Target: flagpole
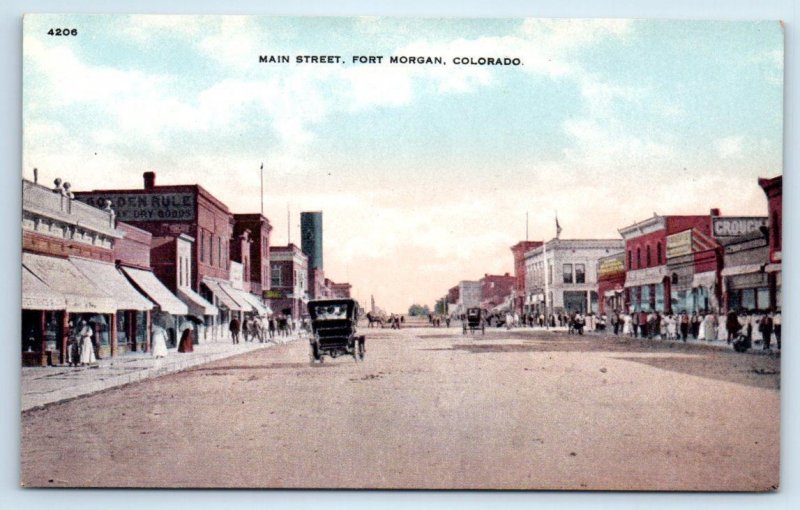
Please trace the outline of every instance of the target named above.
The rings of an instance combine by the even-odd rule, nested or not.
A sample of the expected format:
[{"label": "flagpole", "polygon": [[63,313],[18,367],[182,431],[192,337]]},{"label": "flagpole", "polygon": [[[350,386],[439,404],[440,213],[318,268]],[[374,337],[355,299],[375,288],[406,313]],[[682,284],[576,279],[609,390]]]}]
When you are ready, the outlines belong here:
[{"label": "flagpole", "polygon": [[263,178],[263,173],[264,165],[262,161],[260,169],[260,174],[261,204],[261,214],[263,217],[264,213],[264,192],[263,185],[264,187]]},{"label": "flagpole", "polygon": [[550,304],[549,293],[549,280],[550,272],[548,263],[547,258],[547,249],[546,251],[547,242],[546,237],[543,245],[544,267],[544,273],[545,293],[544,298],[545,308],[544,312],[545,318],[545,325],[546,329],[549,329],[550,316],[549,309]]}]

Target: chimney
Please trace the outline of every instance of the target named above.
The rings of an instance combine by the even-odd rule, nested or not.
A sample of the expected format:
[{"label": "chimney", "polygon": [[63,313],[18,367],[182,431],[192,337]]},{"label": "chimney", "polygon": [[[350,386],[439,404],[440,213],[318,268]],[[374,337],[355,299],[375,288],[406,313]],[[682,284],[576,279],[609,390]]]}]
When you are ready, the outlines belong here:
[{"label": "chimney", "polygon": [[144,189],[153,189],[155,186],[155,182],[156,176],[155,172],[150,171],[143,173],[144,183]]},{"label": "chimney", "polygon": [[720,209],[718,208],[714,208],[710,209],[710,216],[715,217],[719,217],[721,214]]}]

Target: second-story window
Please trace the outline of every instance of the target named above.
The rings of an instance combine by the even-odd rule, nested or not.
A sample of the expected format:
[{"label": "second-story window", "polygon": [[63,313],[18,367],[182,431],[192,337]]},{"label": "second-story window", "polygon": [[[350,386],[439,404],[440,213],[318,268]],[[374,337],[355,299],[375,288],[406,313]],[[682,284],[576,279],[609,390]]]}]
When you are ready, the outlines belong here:
[{"label": "second-story window", "polygon": [[580,284],[584,284],[586,279],[585,274],[585,264],[575,264],[575,283]]},{"label": "second-story window", "polygon": [[563,264],[563,283],[565,283],[569,284],[573,283],[573,265],[571,264]]},{"label": "second-story window", "polygon": [[637,248],[637,269],[641,268],[642,267],[641,252],[641,248]]},{"label": "second-story window", "polygon": [[283,285],[282,280],[282,269],[280,265],[272,265],[271,270],[271,285],[274,289],[274,287],[280,287]]},{"label": "second-story window", "polygon": [[646,261],[647,267],[651,267],[652,263],[651,254],[651,249],[650,245],[647,245],[646,250]]},{"label": "second-story window", "polygon": [[662,247],[660,241],[657,245],[656,250],[656,254],[657,264],[660,265],[662,264]]}]

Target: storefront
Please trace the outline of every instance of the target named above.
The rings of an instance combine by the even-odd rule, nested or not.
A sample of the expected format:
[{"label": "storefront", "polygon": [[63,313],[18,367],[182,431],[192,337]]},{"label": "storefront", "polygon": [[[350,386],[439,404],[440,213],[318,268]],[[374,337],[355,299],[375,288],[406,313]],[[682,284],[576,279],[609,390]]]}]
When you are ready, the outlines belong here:
[{"label": "storefront", "polygon": [[[121,268],[125,274],[136,287],[158,306],[160,325],[164,326],[168,333],[168,346],[173,347],[177,345],[178,333],[181,329],[182,322],[186,320],[185,316],[189,313],[187,306],[170,292],[168,288],[150,271],[126,267]],[[169,314],[172,319],[161,318],[165,314]],[[149,349],[149,334],[146,341],[146,348]]]},{"label": "storefront", "polygon": [[761,232],[755,232],[725,241],[725,261],[721,274],[723,281],[723,288],[727,310],[755,312],[765,312],[771,310],[775,305],[775,293],[771,292],[770,285],[771,273],[766,270],[769,260],[769,245],[767,237]]},{"label": "storefront", "polygon": [[214,319],[219,313],[218,308],[188,287],[178,287],[177,292],[178,297],[187,305],[190,315],[196,318],[198,322],[195,338],[196,342],[202,342],[209,341],[213,336]]},{"label": "storefront", "polygon": [[[23,352],[29,353],[26,358],[47,356],[49,363],[66,363],[67,340],[83,319],[93,330],[93,338],[99,354],[103,356],[111,354],[114,337],[112,326],[118,308],[114,298],[88,278],[68,259],[23,252],[22,257],[23,268],[29,272],[29,277],[23,270],[23,286],[23,296],[27,296],[30,289],[33,301],[23,299]],[[42,295],[48,291],[58,303],[42,301]],[[64,301],[63,311],[58,309],[62,297]],[[37,309],[27,307],[38,305]]]},{"label": "storefront", "polygon": [[228,328],[230,321],[235,317],[242,323],[242,312],[250,309],[250,305],[242,305],[225,290],[227,283],[207,277],[202,280],[201,292],[206,292],[205,299],[214,303],[218,310],[218,314],[214,317],[213,326],[216,329],[214,337],[218,338],[229,337],[230,334]]},{"label": "storefront", "polygon": [[648,312],[654,311],[662,313],[666,311],[665,292],[668,292],[669,280],[666,265],[636,270],[627,271],[625,285],[627,307],[629,312],[637,312],[641,311]]}]

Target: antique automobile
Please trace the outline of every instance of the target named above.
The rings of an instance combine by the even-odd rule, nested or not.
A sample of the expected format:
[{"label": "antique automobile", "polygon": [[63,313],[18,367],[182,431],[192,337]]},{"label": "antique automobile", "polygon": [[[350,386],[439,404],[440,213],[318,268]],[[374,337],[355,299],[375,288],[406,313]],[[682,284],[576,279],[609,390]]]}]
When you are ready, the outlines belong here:
[{"label": "antique automobile", "polygon": [[468,329],[472,333],[476,330],[481,330],[482,334],[485,334],[485,322],[483,319],[482,308],[468,308],[465,319],[463,323],[463,334],[466,334]]},{"label": "antique automobile", "polygon": [[311,321],[310,352],[311,361],[322,363],[325,355],[335,358],[341,355],[352,355],[356,361],[365,359],[365,337],[357,335],[356,327],[358,319],[358,303],[352,299],[311,300],[307,305]]}]

